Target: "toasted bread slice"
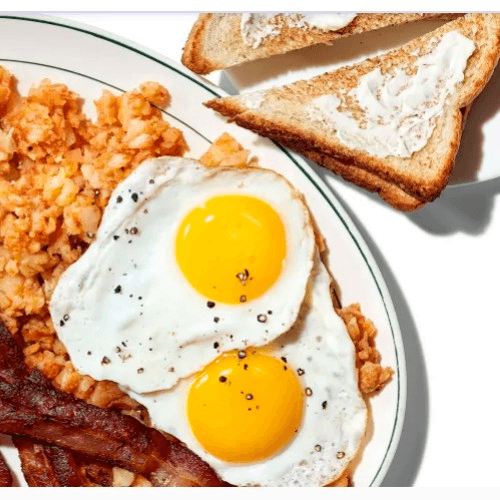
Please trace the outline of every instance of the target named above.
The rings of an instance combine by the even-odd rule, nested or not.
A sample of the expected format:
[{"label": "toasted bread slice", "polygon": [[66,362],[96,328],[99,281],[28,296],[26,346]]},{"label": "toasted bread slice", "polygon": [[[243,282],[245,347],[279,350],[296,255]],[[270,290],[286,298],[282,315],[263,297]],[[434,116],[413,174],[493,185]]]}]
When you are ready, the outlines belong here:
[{"label": "toasted bread slice", "polygon": [[242,126],[284,142],[295,151],[317,151],[345,165],[353,165],[397,186],[410,195],[423,201],[431,201],[439,195],[449,179],[460,142],[464,117],[463,109],[470,105],[487,83],[498,61],[500,50],[500,14],[468,14],[404,45],[398,49],[322,75],[314,78],[278,88],[212,100],[205,104]]},{"label": "toasted bread slice", "polygon": [[196,73],[205,74],[215,70],[227,68],[241,63],[268,57],[320,43],[331,43],[340,38],[386,27],[427,19],[451,20],[463,14],[428,13],[424,14],[411,13],[397,14],[357,14],[349,23],[349,17],[346,18],[347,25],[338,29],[319,28],[302,20],[299,14],[278,14],[264,18],[256,37],[249,40],[242,28],[242,13],[211,14],[207,13],[199,16],[192,29],[183,51],[182,63]]},{"label": "toasted bread slice", "polygon": [[[353,164],[349,165],[344,164],[332,157],[317,151],[311,150],[306,151],[302,150],[300,154],[312,161],[326,168],[339,175],[344,179],[354,184],[371,192],[378,194],[383,200],[397,209],[406,212],[414,212],[424,207],[426,202],[407,193],[398,186],[383,179],[372,173],[360,168]],[[462,109],[463,119],[462,124],[465,125],[467,116],[470,110],[470,106]],[[282,139],[281,143],[293,150],[293,144],[285,144]]]},{"label": "toasted bread slice", "polygon": [[376,193],[385,201],[396,209],[406,212],[414,212],[424,207],[425,202],[407,193],[397,186],[365,170],[360,169],[355,166],[343,164],[334,158],[312,150],[307,151],[301,151],[302,155],[316,163],[325,167],[339,175],[344,179],[355,184],[360,187],[372,192]]}]

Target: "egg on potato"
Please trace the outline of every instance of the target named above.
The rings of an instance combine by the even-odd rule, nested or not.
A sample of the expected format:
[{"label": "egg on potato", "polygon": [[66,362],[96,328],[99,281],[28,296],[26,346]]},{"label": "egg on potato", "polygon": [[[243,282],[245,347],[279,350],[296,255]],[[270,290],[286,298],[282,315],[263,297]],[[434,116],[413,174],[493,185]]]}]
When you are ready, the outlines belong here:
[{"label": "egg on potato", "polygon": [[311,216],[302,196],[278,173],[260,168],[207,168],[193,160],[165,157],[145,161],[116,188],[106,209],[95,240],[83,256],[62,275],[52,296],[50,307],[53,322],[78,371],[99,380],[111,379],[147,408],[154,426],[179,438],[213,468],[223,480],[235,485],[286,486],[321,486],[336,480],[357,452],[366,427],[366,407],[358,388],[354,346],[343,322],[334,310],[331,294],[331,278],[320,257]]},{"label": "egg on potato", "polygon": [[315,244],[312,219],[302,197],[283,177],[273,171],[256,168],[207,168],[193,160],[175,157],[162,157],[145,161],[116,188],[110,199],[94,241],[85,254],[62,275],[51,297],[50,312],[58,335],[65,345],[73,362],[80,372],[99,380],[110,379],[138,393],[169,389],[181,379],[196,373],[224,351],[265,345],[290,328],[297,319],[313,264]]},{"label": "egg on potato", "polygon": [[331,277],[317,254],[306,298],[297,321],[290,330],[265,346],[230,351],[221,355],[197,374],[181,381],[172,389],[148,395],[129,393],[147,408],[155,426],[179,438],[214,469],[224,481],[241,486],[319,486],[331,483],[341,474],[357,452],[366,428],[367,409],[358,388],[354,347],[344,324],[333,308],[330,288]]}]

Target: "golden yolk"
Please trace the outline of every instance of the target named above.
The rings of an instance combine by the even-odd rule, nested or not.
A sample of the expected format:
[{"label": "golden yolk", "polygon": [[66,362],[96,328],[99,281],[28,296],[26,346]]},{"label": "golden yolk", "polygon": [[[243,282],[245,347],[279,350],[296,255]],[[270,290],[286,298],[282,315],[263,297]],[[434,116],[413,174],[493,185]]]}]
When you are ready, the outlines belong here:
[{"label": "golden yolk", "polygon": [[196,438],[206,451],[222,460],[230,462],[252,462],[264,459],[275,454],[291,441],[300,425],[303,412],[303,391],[294,370],[288,367],[285,361],[254,349],[243,351],[231,351],[220,356],[198,374],[190,389],[187,400],[187,416],[192,430]]},{"label": "golden yolk", "polygon": [[255,197],[240,195],[225,195],[211,198],[201,206],[195,208],[185,217],[178,230],[176,238],[176,258],[182,272],[193,287],[200,293],[213,301],[229,304],[236,304],[249,301],[264,294],[276,281],[281,273],[286,252],[286,238],[284,226],[278,213],[267,203]]}]

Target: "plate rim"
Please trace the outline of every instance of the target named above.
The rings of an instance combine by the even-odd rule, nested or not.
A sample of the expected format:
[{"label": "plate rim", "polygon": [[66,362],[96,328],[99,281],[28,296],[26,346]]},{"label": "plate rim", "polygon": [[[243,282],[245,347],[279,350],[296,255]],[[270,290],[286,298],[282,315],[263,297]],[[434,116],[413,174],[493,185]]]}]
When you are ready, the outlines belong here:
[{"label": "plate rim", "polygon": [[[370,249],[353,221],[329,187],[313,169],[310,165],[297,154],[287,149],[275,141],[270,142],[295,164],[328,204],[338,218],[353,241],[368,268],[383,303],[395,349],[397,380],[397,402],[395,419],[389,443],[379,468],[370,482],[370,486],[380,486],[392,462],[399,444],[405,419],[407,388],[407,383],[405,353],[400,326],[393,302],[382,274]],[[120,36],[96,27],[54,16],[42,15],[10,15],[0,15],[0,20],[4,19],[16,21],[23,21],[40,23],[78,31],[132,51],[153,61],[175,72],[202,87],[216,97],[230,95],[219,87],[206,79],[194,73],[175,61],[153,50]],[[106,85],[111,85],[93,77],[63,68],[57,68],[65,71],[98,81]],[[1,58],[0,62],[7,59]]]}]

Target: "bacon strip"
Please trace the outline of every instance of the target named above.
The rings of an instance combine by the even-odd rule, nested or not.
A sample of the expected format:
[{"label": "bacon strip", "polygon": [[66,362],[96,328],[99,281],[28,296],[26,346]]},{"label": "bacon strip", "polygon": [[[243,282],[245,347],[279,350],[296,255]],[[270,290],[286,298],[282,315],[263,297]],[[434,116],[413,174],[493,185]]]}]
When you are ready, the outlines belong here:
[{"label": "bacon strip", "polygon": [[57,472],[54,468],[50,458],[47,454],[44,445],[37,443],[25,438],[15,437],[13,441],[19,453],[23,474],[28,485],[34,487],[39,487],[44,486],[48,487],[67,486],[78,486],[70,479],[67,481],[72,484],[66,484],[59,480]]},{"label": "bacon strip", "polygon": [[19,452],[23,474],[28,485],[34,487],[60,487],[91,486],[90,482],[84,474],[82,474],[71,452],[55,446],[45,445],[26,438],[14,437],[13,441]]},{"label": "bacon strip", "polygon": [[74,451],[96,460],[108,463],[142,475],[155,486],[226,486],[208,465],[176,439],[145,426],[135,419],[114,410],[106,410],[93,406],[55,389],[41,373],[35,370],[29,371],[24,364],[22,351],[6,328],[0,324],[0,433],[16,436],[23,436]]},{"label": "bacon strip", "polygon": [[0,452],[0,487],[11,487],[13,483],[13,478],[10,470],[2,454]]},{"label": "bacon strip", "polygon": [[23,473],[28,486],[35,487],[71,487],[94,486],[113,486],[113,466],[102,462],[93,461],[66,449],[37,442],[27,438],[14,437],[13,442],[18,450]]}]

